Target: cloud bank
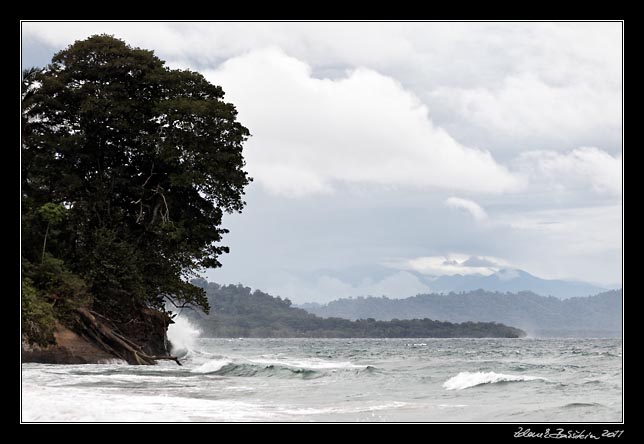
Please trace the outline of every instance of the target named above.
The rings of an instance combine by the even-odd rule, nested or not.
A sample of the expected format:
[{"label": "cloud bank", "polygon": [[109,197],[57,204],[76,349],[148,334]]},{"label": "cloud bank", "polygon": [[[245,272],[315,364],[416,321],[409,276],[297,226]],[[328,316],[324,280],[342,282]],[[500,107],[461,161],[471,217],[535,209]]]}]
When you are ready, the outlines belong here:
[{"label": "cloud bank", "polygon": [[[255,177],[244,214],[226,216],[225,227],[232,229],[225,240],[232,248],[215,280],[244,283],[262,289],[279,289],[292,284],[292,293],[309,294],[313,298],[344,288],[350,294],[392,292],[412,294],[423,287],[409,271],[465,274],[494,269],[500,256],[516,267],[546,278],[574,278],[611,284],[620,281],[622,249],[622,23],[369,23],[91,22],[35,22],[22,25],[23,64],[43,66],[55,51],[98,32],[113,34],[134,46],[151,49],[171,67],[195,69],[223,87],[227,99],[238,107],[240,120],[254,134],[245,147],[248,171]],[[261,281],[282,271],[297,276],[297,270],[379,263],[390,257],[406,258],[400,274],[379,286],[380,277],[361,283],[329,276],[322,280]]]},{"label": "cloud bank", "polygon": [[345,76],[335,80],[314,78],[310,66],[276,49],[265,49],[252,52],[226,61],[216,70],[206,72],[206,77],[213,82],[222,85],[229,99],[238,106],[240,118],[252,131],[253,137],[248,144],[247,158],[251,174],[269,190],[277,194],[294,196],[331,192],[334,182],[375,184],[388,186],[435,187],[491,193],[497,193],[517,189],[522,181],[496,162],[488,151],[463,146],[430,119],[427,107],[413,94],[402,87],[400,83],[371,69],[361,68],[348,70]]},{"label": "cloud bank", "polygon": [[476,274],[489,275],[499,271],[500,268],[507,267],[508,263],[504,260],[498,258],[486,256],[471,256],[463,254],[452,253],[445,256],[431,256],[412,258],[401,263],[397,266],[417,271],[430,276],[455,275],[459,274],[463,275]]},{"label": "cloud bank", "polygon": [[566,153],[560,153],[552,151],[531,151],[523,153],[516,159],[514,163],[518,171],[532,182],[534,186],[558,189],[565,188],[575,190],[591,189],[597,193],[615,196],[622,196],[622,154],[612,156],[606,152],[595,147],[581,147]]},{"label": "cloud bank", "polygon": [[487,214],[483,208],[478,204],[474,201],[462,198],[456,197],[450,197],[445,201],[445,205],[450,208],[460,209],[465,211],[471,215],[474,219],[480,222],[485,220],[488,218]]}]

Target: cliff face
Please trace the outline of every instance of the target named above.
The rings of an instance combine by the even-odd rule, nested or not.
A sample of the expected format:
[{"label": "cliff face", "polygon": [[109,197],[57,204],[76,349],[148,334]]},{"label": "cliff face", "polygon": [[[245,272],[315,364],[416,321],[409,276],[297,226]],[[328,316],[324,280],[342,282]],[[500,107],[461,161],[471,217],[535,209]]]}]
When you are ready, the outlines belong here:
[{"label": "cliff face", "polygon": [[118,329],[127,338],[134,343],[140,345],[143,352],[149,355],[156,356],[160,356],[169,354],[167,338],[166,334],[169,323],[171,322],[167,315],[157,310],[146,308],[141,310],[138,317],[135,317],[131,322],[119,324]]},{"label": "cliff face", "polygon": [[117,325],[87,311],[80,312],[79,321],[74,323],[70,328],[58,322],[56,323],[55,344],[45,347],[30,344],[24,339],[22,345],[22,362],[34,362],[56,364],[96,364],[105,363],[118,359],[134,364],[153,364],[155,359],[167,359],[169,354],[166,335],[169,318],[164,313],[145,307],[131,321]]},{"label": "cliff face", "polygon": [[57,323],[54,335],[57,344],[46,347],[41,347],[37,345],[31,345],[27,342],[23,340],[22,347],[22,362],[34,362],[52,364],[78,364],[105,363],[118,358],[116,356],[105,351],[96,346],[61,324]]}]

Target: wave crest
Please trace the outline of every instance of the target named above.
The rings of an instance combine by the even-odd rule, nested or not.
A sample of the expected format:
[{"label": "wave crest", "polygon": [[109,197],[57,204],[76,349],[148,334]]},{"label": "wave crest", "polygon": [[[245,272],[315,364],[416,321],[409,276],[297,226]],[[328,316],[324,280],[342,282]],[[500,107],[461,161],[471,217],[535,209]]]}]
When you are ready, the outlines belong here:
[{"label": "wave crest", "polygon": [[459,374],[449,379],[443,383],[443,387],[448,390],[461,390],[485,384],[505,383],[512,382],[543,381],[549,382],[548,379],[541,377],[526,375],[511,375],[492,372],[460,372]]},{"label": "wave crest", "polygon": [[309,379],[325,376],[338,371],[353,372],[358,375],[375,373],[377,369],[372,366],[357,365],[349,362],[335,362],[316,360],[303,360],[299,361],[287,360],[252,359],[239,361],[238,359],[222,356],[215,356],[190,370],[194,373],[222,376],[228,376],[251,377],[255,376],[274,377],[295,377]]},{"label": "wave crest", "polygon": [[191,370],[194,373],[198,373],[205,374],[214,373],[220,370],[225,366],[231,364],[231,360],[223,359],[220,360],[216,359],[212,359],[197,367]]},{"label": "wave crest", "polygon": [[247,377],[260,376],[271,377],[275,376],[288,377],[299,377],[305,379],[315,378],[321,376],[321,373],[310,369],[294,368],[285,366],[271,365],[261,365],[242,363],[236,363],[230,362],[223,365],[217,364],[220,367],[208,372],[203,372],[221,376],[230,376]]}]

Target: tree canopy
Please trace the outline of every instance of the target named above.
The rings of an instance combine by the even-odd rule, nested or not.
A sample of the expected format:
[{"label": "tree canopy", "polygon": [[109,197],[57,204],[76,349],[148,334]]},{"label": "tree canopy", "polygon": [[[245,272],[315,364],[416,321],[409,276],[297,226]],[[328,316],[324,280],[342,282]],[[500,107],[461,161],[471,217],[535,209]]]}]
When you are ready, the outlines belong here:
[{"label": "tree canopy", "polygon": [[506,337],[513,338],[525,336],[525,332],[516,328],[493,322],[467,322],[459,323],[443,322],[426,318],[382,321],[371,318],[351,320],[334,317],[321,318],[300,308],[293,307],[290,300],[272,296],[259,290],[252,291],[240,284],[222,286],[197,278],[193,283],[205,289],[214,312],[208,316],[190,311],[182,313],[197,322],[204,337],[302,337],[353,338],[360,337],[383,338],[405,337],[414,338],[437,337]]},{"label": "tree canopy", "polygon": [[[24,71],[22,90],[22,225],[23,293],[29,294],[29,302],[56,308],[61,297],[68,302],[82,293],[84,302],[89,297],[94,308],[116,318],[126,318],[128,310],[143,306],[163,309],[166,299],[176,304],[195,304],[208,311],[208,302],[202,290],[188,282],[195,272],[206,267],[220,267],[219,256],[229,250],[220,243],[227,230],[221,227],[223,212],[242,211],[244,190],[252,179],[246,174],[242,148],[250,132],[238,122],[235,106],[225,102],[222,88],[208,82],[199,72],[169,69],[152,51],[131,47],[113,36],[99,35],[77,42],[57,53],[47,67]],[[70,296],[62,296],[65,278]]]}]

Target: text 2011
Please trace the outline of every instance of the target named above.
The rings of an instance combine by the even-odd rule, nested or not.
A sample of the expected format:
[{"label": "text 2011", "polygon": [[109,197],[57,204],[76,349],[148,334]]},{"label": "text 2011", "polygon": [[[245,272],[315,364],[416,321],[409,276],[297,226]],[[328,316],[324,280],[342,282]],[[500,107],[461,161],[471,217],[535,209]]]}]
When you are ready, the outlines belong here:
[{"label": "text 2011", "polygon": [[556,439],[572,439],[579,440],[592,439],[596,440],[604,438],[620,438],[624,431],[622,430],[616,430],[612,431],[607,429],[603,430],[601,435],[596,435],[592,432],[584,430],[567,430],[560,428],[553,430],[548,428],[541,432],[532,430],[528,428],[519,427],[517,431],[513,434],[515,438],[533,438]]}]

